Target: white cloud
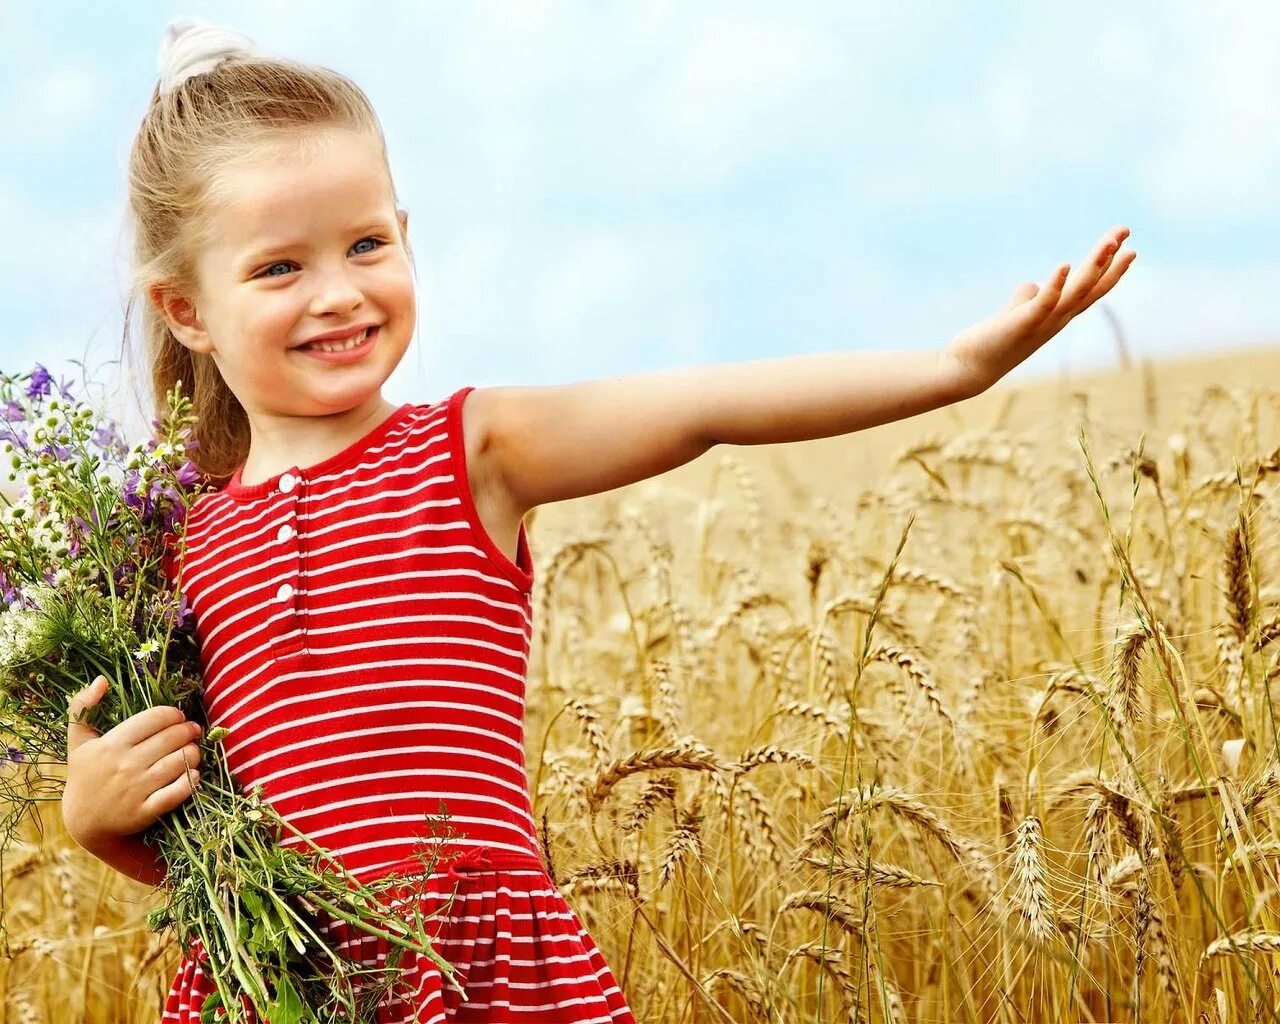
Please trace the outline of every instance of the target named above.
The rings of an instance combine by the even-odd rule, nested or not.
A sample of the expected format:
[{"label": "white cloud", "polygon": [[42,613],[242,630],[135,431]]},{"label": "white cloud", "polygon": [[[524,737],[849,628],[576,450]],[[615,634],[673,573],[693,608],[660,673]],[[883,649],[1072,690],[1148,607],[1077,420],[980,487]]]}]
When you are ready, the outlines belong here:
[{"label": "white cloud", "polygon": [[1280,178],[1280,137],[1275,130],[1276,111],[1280,109],[1280,63],[1277,59],[1277,41],[1280,37],[1280,7],[1257,4],[1238,14],[1197,3],[1168,3],[1166,11],[1179,33],[1176,69],[1161,82],[1163,97],[1175,119],[1172,135],[1160,141],[1139,168],[1140,183],[1163,217],[1180,225],[1223,216],[1251,218],[1280,216],[1280,198],[1274,185]]},{"label": "white cloud", "polygon": [[736,11],[715,14],[690,29],[674,66],[641,101],[646,137],[658,143],[660,160],[672,161],[666,173],[684,185],[717,185],[751,159],[784,149],[791,137],[815,131],[830,112],[830,90],[849,73],[849,67],[837,54],[832,41],[796,22]]},{"label": "white cloud", "polygon": [[97,72],[81,63],[66,62],[35,72],[14,76],[15,91],[6,97],[0,116],[0,137],[4,138],[6,146],[26,156],[54,154],[74,140],[91,119],[100,115],[105,82]]}]

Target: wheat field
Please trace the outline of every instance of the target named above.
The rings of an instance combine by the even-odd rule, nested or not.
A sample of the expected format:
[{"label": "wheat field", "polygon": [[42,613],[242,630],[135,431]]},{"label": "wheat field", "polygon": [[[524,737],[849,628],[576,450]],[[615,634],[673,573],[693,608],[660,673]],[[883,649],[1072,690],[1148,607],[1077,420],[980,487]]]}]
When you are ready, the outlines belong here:
[{"label": "wheat field", "polygon": [[[841,438],[761,448],[719,446],[678,471],[615,492],[537,509],[526,519],[535,559],[535,626],[528,694],[527,755],[536,815],[556,882],[601,947],[641,1022],[972,1022],[1091,1021],[1280,1022],[1280,836],[1280,740],[1275,723],[1280,601],[1276,493],[1280,472],[1280,392],[1258,383],[1280,379],[1280,347],[1019,385],[1007,382],[960,406]],[[146,932],[150,893],[76,848],[54,804],[2,866],[9,956],[0,960],[3,1021],[155,1024],[179,955],[171,935]]]}]

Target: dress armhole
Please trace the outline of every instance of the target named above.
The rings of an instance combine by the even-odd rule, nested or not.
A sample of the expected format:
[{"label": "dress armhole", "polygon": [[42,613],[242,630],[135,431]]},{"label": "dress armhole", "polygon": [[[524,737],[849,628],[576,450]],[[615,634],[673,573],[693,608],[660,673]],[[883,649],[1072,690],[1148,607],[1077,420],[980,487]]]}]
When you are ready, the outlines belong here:
[{"label": "dress armhole", "polygon": [[446,429],[454,478],[462,509],[475,537],[486,554],[506,579],[512,583],[523,593],[530,592],[533,580],[532,561],[524,521],[519,524],[517,543],[517,561],[513,562],[487,532],[478,514],[471,490],[462,422],[462,407],[467,395],[474,390],[474,386],[464,386],[447,398],[446,417]]}]

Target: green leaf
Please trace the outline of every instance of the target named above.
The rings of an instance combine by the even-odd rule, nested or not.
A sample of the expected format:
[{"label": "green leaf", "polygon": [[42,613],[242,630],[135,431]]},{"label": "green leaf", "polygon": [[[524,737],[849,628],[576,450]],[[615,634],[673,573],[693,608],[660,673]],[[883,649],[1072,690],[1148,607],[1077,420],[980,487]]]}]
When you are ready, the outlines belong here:
[{"label": "green leaf", "polygon": [[220,991],[215,990],[207,995],[200,1010],[200,1024],[217,1024],[216,1011],[224,1006],[223,999]]},{"label": "green leaf", "polygon": [[276,979],[275,997],[266,1009],[266,1015],[271,1024],[304,1024],[304,1008],[300,997],[294,988],[287,975],[282,975]]},{"label": "green leaf", "polygon": [[261,897],[252,889],[244,889],[239,894],[240,899],[248,913],[255,917],[261,916],[263,912],[263,903]]}]

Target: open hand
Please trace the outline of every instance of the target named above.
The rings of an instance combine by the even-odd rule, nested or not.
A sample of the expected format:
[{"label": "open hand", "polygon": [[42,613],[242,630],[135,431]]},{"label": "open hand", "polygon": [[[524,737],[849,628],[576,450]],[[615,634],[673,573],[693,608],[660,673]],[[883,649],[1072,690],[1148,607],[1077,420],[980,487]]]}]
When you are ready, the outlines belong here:
[{"label": "open hand", "polygon": [[945,354],[958,378],[975,394],[986,389],[1023,361],[1057,333],[1074,317],[1110,291],[1136,258],[1135,250],[1118,251],[1130,231],[1122,225],[1104,234],[1090,257],[1069,274],[1071,264],[1062,264],[1041,287],[1027,281],[1019,285],[1001,310],[959,333],[948,347]]}]

